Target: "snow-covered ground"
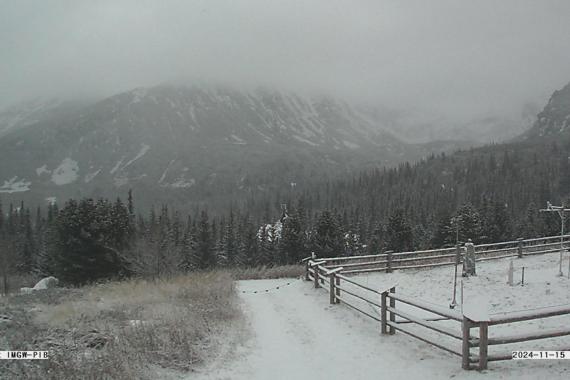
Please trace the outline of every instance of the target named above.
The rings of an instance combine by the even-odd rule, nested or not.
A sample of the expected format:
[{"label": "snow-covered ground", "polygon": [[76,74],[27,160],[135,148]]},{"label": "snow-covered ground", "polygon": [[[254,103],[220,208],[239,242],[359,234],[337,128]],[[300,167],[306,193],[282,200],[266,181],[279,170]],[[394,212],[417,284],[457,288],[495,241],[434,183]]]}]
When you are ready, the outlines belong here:
[{"label": "snow-covered ground", "polygon": [[[227,349],[208,366],[191,375],[191,379],[376,379],[443,379],[447,378],[478,379],[482,377],[494,379],[570,379],[570,360],[516,361],[491,362],[488,369],[482,372],[461,370],[461,358],[399,333],[392,336],[381,336],[379,323],[363,316],[343,305],[329,305],[327,291],[313,288],[311,283],[300,280],[279,289],[255,294],[240,292],[274,288],[283,283],[283,279],[246,281],[239,282],[240,295],[246,315],[250,320],[251,336],[229,354]],[[508,259],[477,264],[478,276],[465,280],[465,300],[484,295],[491,299],[490,313],[570,303],[570,279],[556,277],[558,255],[552,254],[515,260],[515,269],[525,265],[525,286],[506,286]],[[451,299],[453,267],[443,267],[429,270],[397,272],[390,274],[379,273],[355,277],[364,283],[379,289],[398,282],[396,291],[447,307]],[[531,343],[528,349],[539,348],[544,342],[570,346],[570,337],[564,337]],[[512,324],[514,330],[544,328],[543,322],[529,323]],[[568,317],[546,319],[549,327],[570,324]],[[498,346],[503,350],[511,350],[510,346]],[[371,313],[379,312],[368,307]],[[508,332],[502,327],[501,334]],[[493,336],[494,326],[489,335]]]}]

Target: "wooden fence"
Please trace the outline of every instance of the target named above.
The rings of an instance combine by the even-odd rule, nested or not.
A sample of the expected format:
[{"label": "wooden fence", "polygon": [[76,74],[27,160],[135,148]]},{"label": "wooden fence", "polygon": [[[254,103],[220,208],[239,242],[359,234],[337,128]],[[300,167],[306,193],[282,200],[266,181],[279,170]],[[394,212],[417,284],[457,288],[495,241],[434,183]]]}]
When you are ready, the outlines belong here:
[{"label": "wooden fence", "polygon": [[[566,328],[533,331],[522,334],[504,334],[500,326],[525,321],[536,320],[559,316],[570,316],[570,305],[564,305],[539,309],[495,314],[486,319],[481,320],[458,311],[396,293],[396,285],[386,289],[376,289],[358,282],[355,278],[347,275],[377,271],[389,271],[397,269],[420,268],[458,264],[463,253],[461,247],[436,250],[321,259],[311,258],[306,260],[306,279],[313,282],[315,287],[328,291],[331,305],[341,303],[358,312],[380,323],[381,334],[391,335],[398,331],[462,358],[462,368],[484,370],[490,361],[511,360],[512,352],[507,353],[489,354],[489,346],[494,346],[532,341],[570,335],[570,319]],[[475,246],[478,261],[559,252],[561,244],[561,236],[481,245]],[[562,239],[564,250],[570,241],[570,235],[565,235]],[[397,303],[406,305],[411,311],[396,307]],[[417,311],[428,313],[429,317],[417,315]],[[557,347],[552,350],[570,350],[570,347],[564,348]],[[491,326],[495,335],[489,336]],[[365,305],[369,306],[371,310],[365,310]]]},{"label": "wooden fence", "polygon": [[[406,252],[386,252],[374,255],[339,257],[318,258],[318,262],[323,262],[323,266],[329,269],[344,267],[343,274],[353,274],[382,271],[389,272],[400,269],[425,268],[456,264],[464,255],[465,247],[457,246],[458,247]],[[513,257],[521,257],[532,255],[559,252],[562,247],[567,250],[570,245],[570,235],[528,239],[521,239],[505,242],[475,245],[475,253],[478,261],[492,260]]]}]

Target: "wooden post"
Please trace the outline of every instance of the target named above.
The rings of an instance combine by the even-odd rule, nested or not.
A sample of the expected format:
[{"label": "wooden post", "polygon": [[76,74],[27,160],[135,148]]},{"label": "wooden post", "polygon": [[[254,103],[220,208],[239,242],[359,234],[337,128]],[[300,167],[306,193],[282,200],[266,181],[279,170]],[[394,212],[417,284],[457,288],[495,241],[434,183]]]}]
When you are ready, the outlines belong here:
[{"label": "wooden post", "polygon": [[524,239],[522,238],[518,238],[520,239],[517,239],[518,244],[517,248],[517,252],[518,258],[523,258],[523,245]]},{"label": "wooden post", "polygon": [[320,286],[319,282],[319,278],[318,271],[319,273],[318,266],[319,265],[315,265],[314,267],[313,265],[314,273],[313,271],[314,281],[314,288],[319,288]]},{"label": "wooden post", "polygon": [[[389,303],[391,308],[394,309],[395,309],[396,304],[396,300],[392,297],[390,297],[390,301]],[[390,312],[390,314],[389,318],[390,322],[395,323],[395,321],[396,315],[392,312]],[[391,335],[395,334],[396,331],[394,327],[390,326],[389,333]],[[394,294],[396,289],[394,288],[396,287],[392,287],[389,291],[390,293]]]},{"label": "wooden post", "polygon": [[386,273],[391,273],[392,271],[392,257],[393,251],[388,251],[384,253],[388,254],[387,255],[387,260]]},{"label": "wooden post", "polygon": [[309,274],[310,262],[312,261],[308,260],[305,263],[305,279],[306,281],[310,281]]},{"label": "wooden post", "polygon": [[462,368],[466,370],[470,369],[470,349],[469,344],[471,324],[470,320],[464,316],[462,323]]},{"label": "wooden post", "polygon": [[488,322],[480,322],[479,333],[479,370],[487,369],[488,353]]},{"label": "wooden post", "polygon": [[334,273],[332,273],[329,278],[329,286],[330,284],[329,291],[329,296],[330,304],[335,304],[335,279],[336,277]]},{"label": "wooden post", "polygon": [[335,303],[340,303],[340,283],[341,279],[339,277],[335,276],[335,280],[336,284],[335,290],[336,294]]},{"label": "wooden post", "polygon": [[381,295],[381,333],[386,335],[388,330],[387,327],[387,291],[384,291]]}]

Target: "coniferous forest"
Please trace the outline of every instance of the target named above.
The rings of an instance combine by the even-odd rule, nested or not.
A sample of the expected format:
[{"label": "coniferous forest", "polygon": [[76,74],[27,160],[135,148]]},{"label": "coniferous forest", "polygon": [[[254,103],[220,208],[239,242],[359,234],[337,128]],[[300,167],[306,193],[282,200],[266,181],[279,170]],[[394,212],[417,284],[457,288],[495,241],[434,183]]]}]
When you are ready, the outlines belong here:
[{"label": "coniferous forest", "polygon": [[560,229],[558,216],[538,212],[548,202],[562,204],[570,193],[570,143],[561,139],[536,143],[527,142],[488,146],[447,155],[433,155],[417,163],[404,163],[395,168],[385,168],[361,172],[348,179],[327,182],[301,190],[284,189],[283,193],[259,194],[246,200],[236,200],[226,213],[209,214],[206,207],[184,214],[171,205],[157,205],[150,210],[139,210],[136,206],[136,189],[132,189],[123,199],[81,199],[40,207],[21,204],[0,204],[0,257],[4,274],[23,273],[55,276],[67,283],[78,284],[132,275],[159,276],[218,267],[229,268],[294,264],[314,252],[320,257],[379,253],[386,250],[401,251],[449,246],[472,239],[475,244],[558,234]]}]

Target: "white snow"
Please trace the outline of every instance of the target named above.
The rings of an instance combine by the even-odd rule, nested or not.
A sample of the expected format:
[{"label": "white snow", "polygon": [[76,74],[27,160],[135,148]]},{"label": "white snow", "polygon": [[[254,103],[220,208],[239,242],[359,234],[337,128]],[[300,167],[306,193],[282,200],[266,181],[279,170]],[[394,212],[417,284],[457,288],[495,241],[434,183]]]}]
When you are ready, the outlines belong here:
[{"label": "white snow", "polygon": [[[448,379],[531,379],[566,379],[570,377],[570,366],[566,361],[540,360],[491,362],[488,369],[482,372],[461,370],[461,358],[398,332],[394,335],[381,335],[379,323],[350,309],[345,304],[329,305],[328,288],[313,289],[311,281],[281,279],[242,281],[238,283],[238,290],[245,313],[251,325],[251,337],[243,344],[224,351],[206,366],[189,375],[188,379],[276,380],[281,379],[380,379],[403,380],[421,378],[425,380]],[[525,258],[516,261],[518,270],[525,265],[525,286],[508,287],[504,270],[508,267],[508,260],[489,261],[477,264],[478,276],[465,279],[465,300],[472,300],[476,296],[491,296],[490,313],[558,304],[570,303],[570,279],[557,277],[557,254]],[[377,289],[383,289],[397,282],[396,292],[438,304],[448,309],[453,287],[453,267],[441,267],[436,269],[399,271],[389,274],[383,273],[355,276],[358,281]],[[496,336],[498,327],[512,326],[511,330],[542,329],[558,324],[567,326],[567,319],[557,317],[538,321],[520,322],[504,326],[490,326],[489,336]],[[569,346],[570,336],[531,342],[527,349]],[[515,345],[498,346],[507,351],[522,346]],[[273,289],[289,281],[294,281],[291,285]],[[406,309],[403,304],[397,302],[396,308]],[[378,311],[368,306],[368,311],[373,313]],[[241,291],[261,291],[256,294]],[[273,288],[269,293],[263,290]]]},{"label": "white snow", "polygon": [[229,141],[234,144],[239,145],[246,145],[247,143],[247,142],[238,136],[234,134],[231,134]]},{"label": "white snow", "polygon": [[138,88],[132,91],[133,96],[132,100],[130,104],[135,104],[141,102],[142,99],[146,96],[147,92],[148,91],[144,88]]},{"label": "white snow", "polygon": [[161,177],[158,182],[160,184],[165,180],[171,165],[175,162],[175,160],[171,160],[162,174]]},{"label": "white snow", "polygon": [[113,174],[119,170],[120,166],[121,166],[124,159],[124,157],[120,159],[110,171],[110,174]]},{"label": "white snow", "polygon": [[355,143],[349,142],[351,141],[344,140],[343,143],[345,146],[351,149],[357,149],[361,146]]},{"label": "white snow", "polygon": [[121,170],[123,170],[130,165],[139,159],[147,153],[150,148],[150,146],[143,143],[139,151],[135,157],[123,165],[120,169]]},{"label": "white snow", "polygon": [[292,137],[301,142],[308,144],[312,146],[317,146],[320,145],[313,142],[301,137],[297,135],[292,135]]},{"label": "white snow", "polygon": [[114,174],[123,170],[138,160],[142,157],[149,151],[150,147],[149,145],[142,143],[139,151],[135,156],[134,158],[128,161],[124,164],[123,163],[126,157],[122,157],[115,165],[112,169],[111,168],[110,174]]},{"label": "white snow", "polygon": [[78,163],[69,157],[64,159],[58,167],[54,170],[52,174],[51,181],[57,185],[66,185],[74,182],[78,178],[78,174],[79,168]]},{"label": "white snow", "polygon": [[84,179],[85,183],[88,183],[92,181],[101,171],[101,169],[99,169],[95,171],[87,174]]},{"label": "white snow", "polygon": [[462,306],[462,312],[464,316],[473,321],[479,322],[486,321],[490,321],[490,317],[488,305],[490,304],[488,297],[475,296],[465,300]]},{"label": "white snow", "polygon": [[36,172],[37,176],[40,176],[45,173],[50,175],[51,171],[47,169],[47,165],[44,164],[42,167],[36,168]]},{"label": "white snow", "polygon": [[53,205],[56,204],[57,200],[58,199],[54,196],[50,196],[52,197],[46,197],[45,200],[49,205]]},{"label": "white snow", "polygon": [[8,180],[5,180],[2,186],[0,186],[0,193],[12,193],[29,191],[30,189],[31,182],[23,178],[21,180],[17,175]]},{"label": "white snow", "polygon": [[129,181],[128,177],[118,176],[120,177],[114,177],[113,180],[115,187],[119,187],[127,185],[129,182]]},{"label": "white snow", "polygon": [[165,184],[164,186],[168,186],[174,188],[188,188],[193,186],[196,182],[196,181],[193,177],[188,180],[185,179],[184,176],[180,176],[182,177],[177,178],[174,182],[169,184]]}]

